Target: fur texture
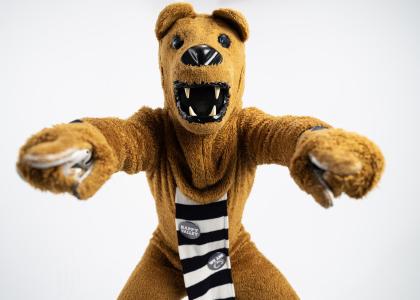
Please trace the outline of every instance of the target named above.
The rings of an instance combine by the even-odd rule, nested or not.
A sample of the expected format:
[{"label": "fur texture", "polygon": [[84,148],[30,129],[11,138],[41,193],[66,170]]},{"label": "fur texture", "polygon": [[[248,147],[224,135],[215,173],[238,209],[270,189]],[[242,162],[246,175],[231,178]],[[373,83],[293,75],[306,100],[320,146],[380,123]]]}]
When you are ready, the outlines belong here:
[{"label": "fur texture", "polygon": [[[228,193],[228,205],[230,252],[235,290],[238,299],[297,299],[298,297],[282,274],[260,253],[252,242],[241,221],[244,207],[252,186],[257,166],[263,164],[278,164],[288,167],[293,178],[301,189],[313,196],[317,202],[326,207],[330,205],[325,195],[325,183],[330,188],[335,196],[345,193],[352,197],[361,198],[377,184],[383,170],[384,160],[379,148],[362,136],[337,129],[315,118],[290,116],[277,117],[269,115],[255,108],[242,108],[242,95],[244,86],[245,62],[244,42],[248,36],[248,27],[244,16],[232,10],[224,9],[215,11],[212,16],[195,14],[190,4],[173,4],[162,10],[156,25],[156,35],[159,41],[159,58],[165,101],[164,107],[156,109],[143,108],[126,120],[114,118],[85,118],[82,123],[60,125],[42,131],[31,138],[21,149],[17,166],[22,177],[35,187],[56,192],[74,192],[81,200],[92,196],[114,172],[124,171],[130,174],[145,171],[156,205],[159,222],[147,250],[120,295],[120,299],[178,299],[185,295],[179,256],[175,223],[175,191],[177,186],[187,197],[201,203],[208,203]],[[191,83],[212,82],[227,82],[231,88],[228,110],[222,121],[202,124],[188,122],[180,116],[174,99],[173,84],[175,80]],[[27,154],[41,155],[61,152],[69,148],[93,149],[94,156],[94,169],[87,179],[78,186],[60,173],[60,166],[49,169],[35,169],[24,160]],[[181,63],[181,55],[190,47],[197,44],[209,44],[223,55],[223,64],[202,67],[188,66]],[[224,49],[216,41],[221,32],[230,36],[232,46]],[[171,48],[171,40],[176,34],[185,42],[179,50]],[[321,170],[323,185],[314,174],[314,165],[310,157],[325,169]],[[310,131],[316,125],[326,128],[319,131]]]}]

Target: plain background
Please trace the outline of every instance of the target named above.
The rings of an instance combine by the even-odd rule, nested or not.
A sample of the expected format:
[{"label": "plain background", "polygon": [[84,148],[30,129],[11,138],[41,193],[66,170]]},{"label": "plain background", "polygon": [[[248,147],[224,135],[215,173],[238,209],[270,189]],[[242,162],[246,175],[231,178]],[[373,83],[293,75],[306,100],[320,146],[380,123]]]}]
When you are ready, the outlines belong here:
[{"label": "plain background", "polygon": [[[419,224],[420,200],[416,192],[419,182],[418,130],[420,66],[420,9],[418,1],[399,0],[311,1],[230,1],[193,1],[197,11],[208,13],[218,7],[231,7],[242,11],[248,19],[252,33],[247,45],[247,76],[244,105],[258,107],[275,115],[290,114],[316,116],[336,126],[367,135],[381,147],[387,160],[387,168],[379,187],[361,202],[341,197],[332,209],[324,210],[294,184],[286,169],[275,165],[260,167],[245,211],[244,222],[260,249],[286,276],[303,299],[420,299],[420,239]],[[37,191],[22,181],[15,172],[16,153],[28,136],[47,126],[85,116],[112,116],[127,117],[143,105],[159,107],[163,101],[157,62],[157,44],[153,31],[158,12],[169,2],[132,0],[114,1],[48,1],[0,0],[0,102],[2,130],[0,164],[0,299],[114,299],[139,260],[156,225],[154,204],[143,173],[133,176],[117,173],[90,201],[81,202],[67,195],[54,195]]]}]

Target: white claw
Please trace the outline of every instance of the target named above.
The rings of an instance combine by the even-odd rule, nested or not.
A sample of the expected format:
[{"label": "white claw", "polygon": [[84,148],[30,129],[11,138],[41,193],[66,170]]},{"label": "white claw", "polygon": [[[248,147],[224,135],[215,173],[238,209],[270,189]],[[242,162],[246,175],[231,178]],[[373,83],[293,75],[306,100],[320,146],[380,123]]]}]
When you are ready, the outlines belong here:
[{"label": "white claw", "polygon": [[24,156],[25,162],[34,168],[41,169],[45,169],[65,164],[75,164],[80,161],[84,160],[87,156],[88,160],[92,154],[90,149],[77,149],[71,148],[66,150],[59,153],[51,154],[44,154],[40,155],[28,154]]},{"label": "white claw", "polygon": [[190,116],[197,116],[192,107],[190,105],[189,107],[189,112]]},{"label": "white claw", "polygon": [[215,87],[215,98],[218,99],[220,94],[220,87],[216,86]]},{"label": "white claw", "polygon": [[184,88],[185,94],[187,99],[189,99],[190,95],[190,88]]},{"label": "white claw", "polygon": [[55,167],[59,167],[60,172],[66,177],[72,178],[78,183],[82,182],[90,173],[93,167],[92,150],[88,149],[79,149],[71,148],[66,150],[59,153],[51,154],[43,154],[39,155],[29,154],[25,155],[23,159],[27,164],[33,168],[38,169],[46,169]]},{"label": "white claw", "polygon": [[309,157],[310,161],[316,166],[321,169],[326,171],[328,170],[328,166],[322,163],[311,153],[310,152]]},{"label": "white claw", "polygon": [[214,105],[211,112],[210,112],[209,116],[216,116],[216,106]]},{"label": "white claw", "polygon": [[334,194],[324,179],[323,175],[326,169],[324,165],[320,164],[318,160],[315,159],[313,155],[308,156],[310,157],[312,163],[320,169],[315,169],[313,170],[314,174],[318,180],[319,184],[323,187],[323,192],[324,196],[328,203],[322,205],[326,208],[332,207],[333,205]]}]

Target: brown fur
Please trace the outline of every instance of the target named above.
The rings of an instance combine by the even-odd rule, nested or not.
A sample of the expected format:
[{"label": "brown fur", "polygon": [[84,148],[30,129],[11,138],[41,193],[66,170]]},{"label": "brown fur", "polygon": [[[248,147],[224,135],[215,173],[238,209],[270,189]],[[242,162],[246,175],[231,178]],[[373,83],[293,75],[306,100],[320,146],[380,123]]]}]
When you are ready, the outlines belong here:
[{"label": "brown fur", "polygon": [[[278,164],[289,167],[291,175],[300,187],[311,195],[322,205],[327,206],[322,187],[313,175],[313,170],[308,158],[310,153],[330,169],[323,176],[336,197],[343,192],[359,199],[376,185],[382,172],[384,160],[380,151],[371,141],[359,135],[332,128],[327,124],[315,118],[287,116],[281,117],[270,116],[255,108],[242,109],[242,97],[244,80],[245,60],[244,42],[248,36],[248,28],[242,14],[225,9],[215,11],[212,16],[195,14],[189,4],[173,4],[161,12],[156,27],[156,34],[159,40],[159,57],[165,101],[164,109],[142,108],[126,121],[114,118],[101,119],[87,118],[80,124],[67,124],[44,130],[33,137],[21,149],[18,168],[24,179],[36,187],[57,192],[72,192],[73,183],[60,176],[56,168],[49,170],[38,170],[28,167],[22,158],[26,153],[56,153],[71,147],[90,147],[94,149],[95,168],[89,178],[78,187],[77,194],[82,200],[92,196],[112,173],[119,171],[130,173],[146,171],[149,184],[156,203],[159,223],[148,248],[120,295],[120,299],[177,299],[185,295],[177,246],[177,239],[174,219],[175,205],[174,200],[176,186],[189,197],[200,203],[208,203],[228,193],[229,235],[233,278],[238,299],[294,299],[298,298],[282,274],[255,248],[241,222],[244,206],[252,186],[257,166],[261,164]],[[227,113],[221,122],[201,124],[189,123],[179,116],[175,103],[172,84],[175,79],[190,83],[199,82],[226,81],[231,87],[230,102]],[[180,63],[180,56],[188,47],[200,43],[206,43],[217,49],[224,57],[223,63],[215,66],[197,67],[185,66]],[[222,31],[232,38],[232,47],[226,49],[217,44],[217,37]],[[175,33],[183,37],[184,45],[177,51],[170,47],[170,39]],[[316,126],[322,126],[329,129],[318,131],[307,131]]]}]

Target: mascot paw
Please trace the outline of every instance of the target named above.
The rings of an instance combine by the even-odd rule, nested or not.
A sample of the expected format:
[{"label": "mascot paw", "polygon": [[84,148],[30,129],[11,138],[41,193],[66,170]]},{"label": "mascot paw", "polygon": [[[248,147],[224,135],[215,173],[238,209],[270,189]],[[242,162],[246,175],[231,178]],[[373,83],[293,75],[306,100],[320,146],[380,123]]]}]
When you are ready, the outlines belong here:
[{"label": "mascot paw", "polygon": [[305,132],[301,137],[298,142],[295,153],[290,164],[290,171],[292,176],[296,182],[303,190],[312,195],[319,204],[326,208],[333,206],[333,198],[340,196],[343,192],[354,198],[360,198],[367,194],[378,182],[383,171],[384,165],[384,159],[382,153],[376,145],[366,138],[357,134],[348,132],[338,129],[323,129],[325,130],[309,131]]},{"label": "mascot paw", "polygon": [[112,174],[116,169],[116,160],[112,150],[99,130],[87,123],[75,123],[73,124],[64,124],[45,129],[31,137],[23,147],[21,148],[17,165],[17,169],[22,178],[37,188],[58,193],[65,192],[69,192],[81,199],[86,199],[93,195],[99,188]]}]

